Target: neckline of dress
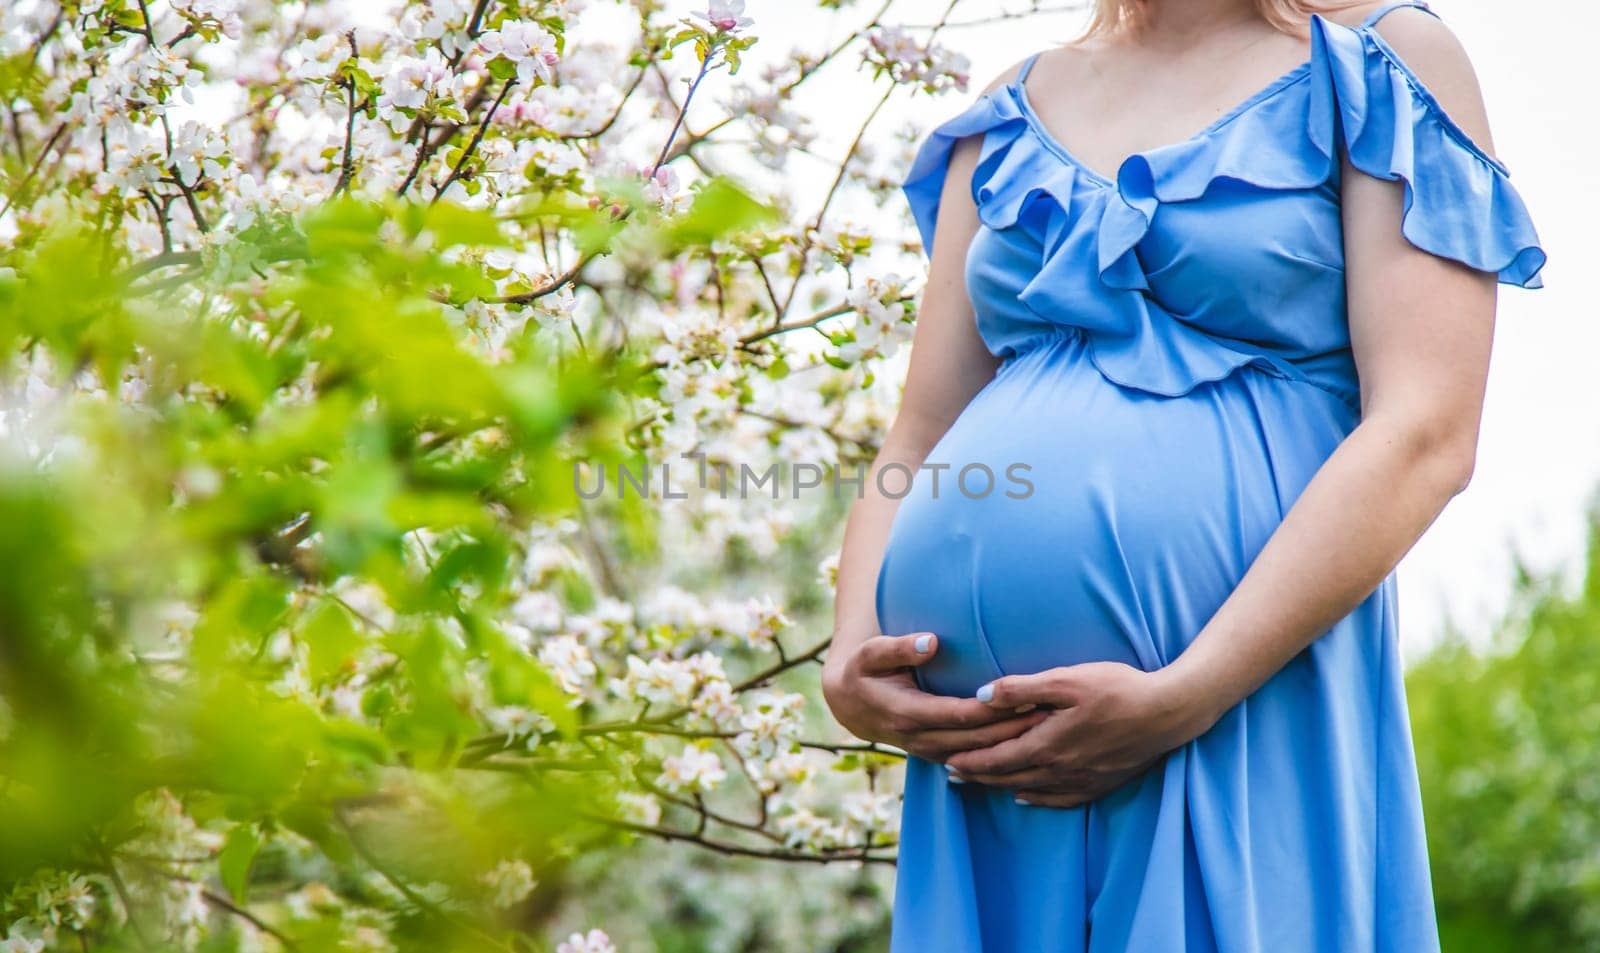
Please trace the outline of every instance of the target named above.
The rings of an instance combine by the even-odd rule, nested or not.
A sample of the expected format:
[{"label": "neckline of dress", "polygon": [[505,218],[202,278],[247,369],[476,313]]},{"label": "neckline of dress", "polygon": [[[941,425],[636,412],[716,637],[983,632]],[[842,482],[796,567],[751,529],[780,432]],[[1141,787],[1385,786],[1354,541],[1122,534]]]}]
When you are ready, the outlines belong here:
[{"label": "neckline of dress", "polygon": [[1313,55],[1308,53],[1305,59],[1246,97],[1201,129],[1181,139],[1161,145],[1135,151],[1124,158],[1110,176],[1100,173],[1076,156],[1045,124],[1031,103],[1025,84],[1027,69],[1019,71],[1019,76],[1005,85],[1015,94],[1021,112],[1040,140],[1066,162],[1099,184],[1110,187],[1116,185],[1116,178],[1125,166],[1136,157],[1183,147],[1210,136],[1252,108],[1309,74]]}]

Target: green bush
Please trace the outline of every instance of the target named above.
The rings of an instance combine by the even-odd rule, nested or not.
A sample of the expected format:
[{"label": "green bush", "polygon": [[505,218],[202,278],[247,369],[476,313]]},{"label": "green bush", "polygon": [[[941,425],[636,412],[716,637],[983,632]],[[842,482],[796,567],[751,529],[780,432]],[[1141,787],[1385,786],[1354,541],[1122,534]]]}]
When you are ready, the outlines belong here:
[{"label": "green bush", "polygon": [[1514,603],[1487,650],[1473,650],[1459,636],[1449,639],[1410,667],[1408,682],[1438,911],[1445,950],[1455,953],[1512,950],[1528,953],[1600,949],[1600,637],[1600,512],[1590,515],[1587,572],[1576,595],[1566,591],[1558,578],[1538,578],[1519,568]]}]

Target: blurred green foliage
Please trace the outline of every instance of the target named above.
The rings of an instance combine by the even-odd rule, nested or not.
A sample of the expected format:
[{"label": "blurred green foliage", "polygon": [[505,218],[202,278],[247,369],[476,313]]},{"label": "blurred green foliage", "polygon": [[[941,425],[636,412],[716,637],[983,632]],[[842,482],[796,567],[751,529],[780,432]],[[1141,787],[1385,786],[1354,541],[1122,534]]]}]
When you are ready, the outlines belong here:
[{"label": "blurred green foliage", "polygon": [[[42,227],[0,254],[0,351],[55,370],[56,413],[36,415],[43,455],[0,458],[0,846],[0,922],[35,912],[5,907],[8,892],[42,870],[88,871],[119,900],[128,922],[78,925],[106,943],[157,936],[130,881],[164,878],[163,862],[128,847],[147,835],[150,792],[171,792],[196,824],[227,830],[217,861],[226,896],[205,895],[207,903],[241,902],[297,886],[272,835],[286,831],[312,846],[344,901],[392,911],[407,949],[511,949],[512,940],[460,897],[484,896],[483,872],[510,855],[555,868],[575,851],[616,836],[578,824],[579,814],[605,802],[604,774],[526,761],[520,770],[488,769],[479,750],[485,705],[537,712],[555,738],[574,739],[578,715],[545,669],[497,623],[514,593],[521,535],[533,520],[565,511],[574,497],[571,460],[621,453],[623,402],[639,379],[631,354],[544,354],[528,335],[487,354],[444,303],[495,293],[472,253],[502,243],[500,225],[489,212],[340,199],[296,219],[264,218],[240,235],[177,263],[187,271],[172,293],[151,283],[156,266],[125,262],[94,221]],[[346,949],[347,934],[316,921],[344,915],[336,906],[293,916],[299,950]],[[354,713],[328,703],[325,686],[348,675],[359,657],[384,659]],[[394,617],[378,623],[340,596],[352,581],[375,590]],[[446,885],[449,903],[409,885]]]},{"label": "blurred green foliage", "polygon": [[1428,653],[1408,670],[1408,686],[1443,947],[1451,953],[1558,953],[1600,949],[1600,507],[1590,513],[1587,573],[1574,594],[1556,578],[1540,578],[1519,569],[1513,609],[1500,625],[1490,650],[1474,649],[1456,637]]}]

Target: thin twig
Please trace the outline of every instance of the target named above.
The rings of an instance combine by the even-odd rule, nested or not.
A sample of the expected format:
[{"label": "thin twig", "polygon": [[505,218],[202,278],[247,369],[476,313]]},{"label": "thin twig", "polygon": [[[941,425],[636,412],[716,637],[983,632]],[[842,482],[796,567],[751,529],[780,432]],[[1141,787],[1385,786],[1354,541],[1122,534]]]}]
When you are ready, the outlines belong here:
[{"label": "thin twig", "polygon": [[469,922],[457,917],[422,895],[382,863],[364,842],[342,809],[336,809],[334,815],[354,852],[372,869],[398,890],[409,902],[430,915],[457,928],[471,933],[484,942],[496,948],[514,953],[513,949]]},{"label": "thin twig", "polygon": [[126,913],[127,921],[140,945],[148,950],[151,946],[150,941],[138,919],[136,908],[132,902],[130,894],[110,852],[102,844],[99,848],[102,862]]},{"label": "thin twig", "polygon": [[461,175],[466,165],[472,158],[485,135],[497,110],[503,103],[512,89],[517,83],[516,78],[507,80],[499,95],[490,106],[473,136],[443,183],[437,187],[432,202],[436,203],[441,199],[445,192]]},{"label": "thin twig", "polygon": [[396,191],[397,196],[403,197],[415,181],[423,166],[433,151],[430,138],[431,124],[424,123],[421,132],[421,137],[416,157],[409,171]]},{"label": "thin twig", "polygon": [[66,131],[66,122],[61,122],[56,128],[34,161],[13,192],[8,196],[4,208],[0,208],[0,215],[4,215],[18,201],[48,157],[53,151],[59,139]]},{"label": "thin twig", "polygon": [[[347,115],[340,175],[334,189],[334,196],[342,195],[350,188],[353,176],[353,136],[356,112],[356,86],[354,76],[346,75],[344,82],[347,93]],[[359,59],[359,54],[354,31],[347,32],[347,37],[352,63]]]},{"label": "thin twig", "polygon": [[201,896],[207,902],[250,923],[257,929],[271,936],[288,950],[297,950],[298,946],[291,938],[242,907],[236,905],[226,897],[209,890],[204,890]]},{"label": "thin twig", "polygon": [[579,133],[563,133],[556,135],[555,139],[565,141],[594,139],[604,134],[620,119],[625,105],[639,87],[647,72],[642,68],[637,71],[628,86],[619,97],[615,106],[607,118],[597,127]]},{"label": "thin twig", "polygon": [[[730,740],[739,736],[740,732],[692,729],[640,722],[609,722],[580,727],[580,734],[595,736],[637,733],[692,738]],[[800,747],[834,754],[857,753],[874,753],[893,758],[904,758],[904,753],[869,742],[835,743],[801,740],[796,742]],[[474,740],[473,744],[487,744],[501,739],[487,737]]]},{"label": "thin twig", "polygon": [[716,56],[716,50],[710,50],[700,64],[700,68],[684,100],[675,117],[673,125],[650,170],[648,177],[653,177],[665,162],[677,133],[682,127],[688,110],[701,83],[711,68]]},{"label": "thin twig", "polygon": [[595,255],[591,253],[586,255],[581,255],[576,263],[544,286],[518,294],[487,299],[490,303],[519,304],[528,304],[557,291],[572,282]]},{"label": "thin twig", "polygon": [[816,854],[790,850],[765,850],[712,840],[685,832],[659,827],[655,827],[584,812],[580,812],[584,817],[598,824],[670,841],[688,842],[720,854],[782,861],[825,864],[844,862],[851,862],[893,865],[896,858],[869,852],[876,850],[884,850],[893,845],[878,847],[866,845],[834,849]]}]

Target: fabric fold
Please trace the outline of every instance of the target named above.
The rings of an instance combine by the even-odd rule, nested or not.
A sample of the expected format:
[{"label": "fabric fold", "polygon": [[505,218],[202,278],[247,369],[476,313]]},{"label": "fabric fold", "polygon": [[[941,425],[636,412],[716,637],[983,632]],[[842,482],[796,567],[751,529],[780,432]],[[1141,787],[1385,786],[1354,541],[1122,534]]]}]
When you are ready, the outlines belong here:
[{"label": "fabric fold", "polygon": [[1028,120],[1007,85],[982,94],[961,112],[937,126],[923,141],[901,186],[916,222],[925,253],[931,256],[935,228],[944,183],[955,144],[967,136],[983,134],[980,155],[973,174],[971,191],[981,222],[993,230],[1015,226],[1039,200],[1046,200],[1047,220],[1064,223],[1071,206],[1077,170],[1039,149],[1031,134]]},{"label": "fabric fold", "polygon": [[1547,260],[1530,215],[1503,162],[1485,153],[1451,118],[1424,84],[1375,29],[1351,29],[1314,14],[1311,18],[1312,99],[1306,124],[1310,140],[1322,154],[1336,158],[1341,144],[1354,167],[1374,177],[1402,182],[1406,191],[1401,233],[1415,247],[1496,274],[1499,282],[1530,288],[1543,287],[1540,272]]}]

